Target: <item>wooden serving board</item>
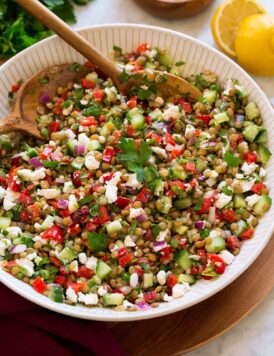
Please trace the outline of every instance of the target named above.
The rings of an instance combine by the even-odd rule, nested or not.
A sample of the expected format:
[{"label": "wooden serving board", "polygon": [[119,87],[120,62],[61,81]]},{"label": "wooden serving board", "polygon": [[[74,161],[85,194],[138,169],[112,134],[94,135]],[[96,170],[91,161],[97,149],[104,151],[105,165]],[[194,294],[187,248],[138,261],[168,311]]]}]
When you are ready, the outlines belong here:
[{"label": "wooden serving board", "polygon": [[181,355],[194,349],[204,344],[225,332],[241,320],[255,308],[270,291],[274,285],[274,235],[262,253],[249,269],[235,281],[227,287],[212,297],[188,309],[166,316],[154,319],[141,321],[109,324],[114,334],[128,355],[133,356],[166,356]]}]

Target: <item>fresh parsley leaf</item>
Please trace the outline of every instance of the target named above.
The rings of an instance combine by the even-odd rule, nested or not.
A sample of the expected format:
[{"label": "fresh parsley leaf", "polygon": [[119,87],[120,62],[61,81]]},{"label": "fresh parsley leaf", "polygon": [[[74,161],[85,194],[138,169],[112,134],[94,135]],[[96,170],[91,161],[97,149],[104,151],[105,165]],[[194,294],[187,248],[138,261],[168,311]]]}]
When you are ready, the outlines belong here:
[{"label": "fresh parsley leaf", "polygon": [[113,51],[120,53],[118,54],[121,55],[123,54],[122,49],[123,48],[114,45],[113,47]]},{"label": "fresh parsley leaf", "polygon": [[185,64],[185,62],[183,61],[179,61],[175,63],[175,66],[181,66]]},{"label": "fresh parsley leaf", "polygon": [[92,216],[94,217],[98,216],[98,212],[99,206],[98,204],[94,204],[90,209],[89,211]]},{"label": "fresh parsley leaf", "polygon": [[210,266],[205,269],[202,273],[203,276],[206,276],[214,278],[219,277],[219,273],[218,275],[214,270],[214,268],[215,268],[213,264],[210,265]]},{"label": "fresh parsley leaf", "polygon": [[195,207],[194,205],[193,210],[200,210],[202,208],[203,202],[203,197],[199,197],[197,201]]},{"label": "fresh parsley leaf", "polygon": [[97,252],[106,250],[109,239],[105,234],[101,233],[97,233],[93,231],[94,232],[88,232],[88,237],[87,235],[88,242],[88,246],[93,252]]},{"label": "fresh parsley leaf", "polygon": [[140,100],[148,100],[151,96],[153,94],[156,92],[155,88],[151,87],[147,89],[141,88],[138,90],[137,95]]},{"label": "fresh parsley leaf", "polygon": [[118,154],[118,158],[122,161],[126,162],[130,161],[136,163],[141,166],[143,166],[147,161],[151,155],[152,151],[149,145],[143,140],[141,140],[140,145],[140,152],[138,152],[135,140],[131,138],[127,138],[121,137],[118,144],[119,148],[121,148],[123,152]]},{"label": "fresh parsley leaf", "polygon": [[127,166],[128,170],[132,171],[132,172],[136,173],[138,181],[140,182],[144,182],[143,181],[145,177],[145,175],[143,167],[142,167],[136,163],[132,162],[128,162]]},{"label": "fresh parsley leaf", "polygon": [[229,167],[238,167],[239,165],[242,161],[237,157],[233,154],[227,151],[226,150],[224,157],[225,162],[227,163]]},{"label": "fresh parsley leaf", "polygon": [[233,194],[232,190],[225,186],[222,188],[222,192],[227,195],[229,196],[233,196]]},{"label": "fresh parsley leaf", "polygon": [[153,225],[152,226],[152,231],[153,235],[155,238],[159,235],[160,231],[161,231],[159,226],[155,224]]},{"label": "fresh parsley leaf", "polygon": [[120,78],[123,83],[126,83],[129,79],[131,76],[131,74],[127,73],[124,68],[120,76]]}]

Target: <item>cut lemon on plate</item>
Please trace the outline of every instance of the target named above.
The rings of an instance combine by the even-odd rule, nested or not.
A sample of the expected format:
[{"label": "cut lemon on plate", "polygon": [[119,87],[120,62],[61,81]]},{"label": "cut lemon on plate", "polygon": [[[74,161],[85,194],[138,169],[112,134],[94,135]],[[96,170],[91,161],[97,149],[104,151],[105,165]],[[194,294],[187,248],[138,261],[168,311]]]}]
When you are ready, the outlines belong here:
[{"label": "cut lemon on plate", "polygon": [[212,19],[211,26],[212,34],[216,43],[224,52],[230,56],[235,57],[236,55],[234,45],[236,34],[239,26],[241,22],[247,17],[256,14],[263,14],[267,12],[262,5],[258,1],[254,0],[226,0],[218,6],[214,14]]}]

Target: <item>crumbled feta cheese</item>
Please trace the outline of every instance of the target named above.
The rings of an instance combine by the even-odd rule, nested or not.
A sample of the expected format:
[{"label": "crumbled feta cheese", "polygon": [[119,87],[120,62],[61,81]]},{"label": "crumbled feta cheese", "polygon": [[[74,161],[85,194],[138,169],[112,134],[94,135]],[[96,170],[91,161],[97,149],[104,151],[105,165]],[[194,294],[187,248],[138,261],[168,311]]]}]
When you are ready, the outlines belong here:
[{"label": "crumbled feta cheese", "polygon": [[27,258],[32,261],[33,260],[36,258],[37,258],[37,253],[35,252],[32,253],[27,255]]},{"label": "crumbled feta cheese", "polygon": [[85,133],[82,133],[78,135],[78,141],[80,145],[88,145],[90,142],[90,140]]},{"label": "crumbled feta cheese", "polygon": [[18,170],[18,176],[25,181],[29,181],[34,182],[44,179],[46,175],[44,166],[34,171],[32,171],[28,169],[24,169]]},{"label": "crumbled feta cheese", "polygon": [[92,270],[96,270],[96,268],[98,260],[96,257],[92,256],[88,258],[86,264],[85,264],[87,268],[91,269]]},{"label": "crumbled feta cheese", "polygon": [[68,205],[68,209],[70,213],[76,212],[79,207],[78,202],[77,204],[77,200],[74,194],[70,194],[69,196]]},{"label": "crumbled feta cheese", "polygon": [[250,208],[252,208],[257,202],[260,198],[260,196],[256,194],[254,194],[246,198],[245,199],[247,203],[247,207]]},{"label": "crumbled feta cheese", "polygon": [[127,235],[124,240],[124,243],[126,247],[135,247],[136,245],[135,243],[129,235]]},{"label": "crumbled feta cheese", "polygon": [[151,147],[152,151],[163,158],[167,158],[167,154],[165,149],[158,147]]},{"label": "crumbled feta cheese", "polygon": [[1,200],[5,197],[6,191],[7,190],[3,189],[0,185],[0,200]]},{"label": "crumbled feta cheese", "polygon": [[244,175],[250,175],[255,171],[258,166],[256,163],[252,163],[248,164],[247,162],[244,162],[241,168],[241,169],[244,173]]},{"label": "crumbled feta cheese", "polygon": [[131,293],[132,289],[132,287],[128,286],[124,286],[119,288],[121,292],[125,295],[127,295]]},{"label": "crumbled feta cheese", "polygon": [[216,199],[215,206],[220,209],[221,209],[226,205],[232,200],[232,196],[229,196],[223,193],[220,193],[218,196],[217,201]]},{"label": "crumbled feta cheese", "polygon": [[239,173],[238,174],[237,173],[235,177],[238,179],[243,179],[244,177],[244,175]]},{"label": "crumbled feta cheese", "polygon": [[165,240],[169,234],[169,230],[167,229],[163,231],[159,231],[161,232],[157,235],[156,240],[156,241],[160,242],[161,241],[165,241]]},{"label": "crumbled feta cheese", "polygon": [[53,189],[38,189],[37,191],[37,195],[45,197],[47,199],[54,199],[60,195],[60,190],[55,188],[51,188]]},{"label": "crumbled feta cheese", "polygon": [[217,230],[211,230],[209,236],[209,237],[214,238],[218,236],[219,236],[219,234]]},{"label": "crumbled feta cheese", "polygon": [[252,187],[254,184],[254,180],[248,181],[244,180],[240,182],[243,193],[244,192],[250,191]]},{"label": "crumbled feta cheese", "polygon": [[190,133],[191,135],[196,130],[194,126],[190,124],[187,124],[185,130],[185,135],[188,139]]},{"label": "crumbled feta cheese", "polygon": [[131,303],[127,300],[124,300],[123,303],[123,307],[126,309],[130,308],[134,306],[135,305]]},{"label": "crumbled feta cheese", "polygon": [[12,238],[16,238],[17,237],[21,234],[22,234],[22,230],[18,227],[16,226],[12,226],[10,227],[9,227],[5,229],[8,233],[8,237]]},{"label": "crumbled feta cheese", "polygon": [[179,107],[179,106],[172,105],[162,113],[164,114],[162,115],[164,120],[170,120],[168,119],[172,118],[176,120],[181,118],[183,114],[180,112]]},{"label": "crumbled feta cheese", "polygon": [[262,167],[261,167],[259,172],[259,176],[262,178],[264,178],[266,175],[266,170]]},{"label": "crumbled feta cheese", "polygon": [[98,290],[98,294],[101,296],[105,295],[104,294],[108,293],[108,290],[103,287],[104,286],[100,286]]},{"label": "crumbled feta cheese", "polygon": [[139,216],[140,215],[145,215],[146,217],[146,213],[145,210],[142,208],[130,208],[129,218],[133,219]]},{"label": "crumbled feta cheese", "polygon": [[166,272],[162,270],[160,270],[157,274],[156,278],[157,278],[158,283],[161,285],[165,285],[166,281]]},{"label": "crumbled feta cheese", "polygon": [[68,289],[67,287],[66,294],[67,299],[73,303],[77,303],[77,299],[78,297],[74,290],[70,287]]},{"label": "crumbled feta cheese", "polygon": [[12,202],[9,200],[5,198],[3,202],[3,208],[5,211],[9,211],[10,210],[17,205],[15,204],[17,203]]},{"label": "crumbled feta cheese", "polygon": [[73,191],[74,190],[74,186],[72,182],[66,182],[64,183],[63,192],[67,194]]},{"label": "crumbled feta cheese", "polygon": [[15,192],[11,190],[8,188],[6,191],[5,198],[9,200],[9,201],[16,202],[18,199],[20,195],[20,193],[19,192]]},{"label": "crumbled feta cheese", "polygon": [[71,262],[69,268],[71,272],[73,272],[77,273],[79,269],[78,266],[78,262],[79,261],[75,260]]},{"label": "crumbled feta cheese", "polygon": [[116,172],[112,178],[112,179],[106,182],[105,187],[106,188],[105,195],[107,199],[109,204],[115,203],[118,197],[117,195],[118,191],[118,189],[117,184],[119,183],[121,176],[121,172]]},{"label": "crumbled feta cheese", "polygon": [[137,273],[133,273],[132,275],[131,273],[130,280],[130,285],[132,288],[136,288],[138,284],[138,275]]},{"label": "crumbled feta cheese", "polygon": [[34,263],[30,260],[27,258],[21,258],[23,259],[18,259],[17,258],[16,263],[27,271],[27,276],[31,277],[33,275],[34,271]]},{"label": "crumbled feta cheese", "polygon": [[99,136],[99,142],[102,144],[104,144],[106,140],[107,139],[103,136]]},{"label": "crumbled feta cheese", "polygon": [[85,165],[87,169],[91,170],[95,170],[99,168],[100,164],[100,162],[96,159],[94,155],[95,151],[90,151],[85,157]]},{"label": "crumbled feta cheese", "polygon": [[84,253],[79,253],[78,257],[80,262],[80,263],[85,265],[87,261],[87,255]]},{"label": "crumbled feta cheese", "polygon": [[221,190],[223,190],[221,189],[227,185],[225,181],[221,181],[218,185],[218,189]]},{"label": "crumbled feta cheese", "polygon": [[163,301],[168,302],[169,302],[173,301],[173,297],[168,295],[166,292],[163,296]]},{"label": "crumbled feta cheese", "polygon": [[231,264],[233,261],[235,257],[233,254],[226,250],[224,250],[220,252],[220,255],[223,260],[226,264]]},{"label": "crumbled feta cheese", "polygon": [[115,102],[117,97],[117,89],[113,86],[111,87],[106,87],[104,90],[106,94],[107,98],[106,99],[110,102]]},{"label": "crumbled feta cheese", "polygon": [[190,289],[189,285],[188,283],[184,283],[182,284],[175,284],[173,288],[172,289],[172,297],[176,299],[181,297],[185,295]]},{"label": "crumbled feta cheese", "polygon": [[137,179],[137,174],[135,173],[131,174],[127,174],[128,181],[127,179],[126,186],[128,186],[134,188],[139,189],[143,186],[142,185]]},{"label": "crumbled feta cheese", "polygon": [[163,98],[158,96],[157,98],[156,96],[155,103],[156,103],[158,107],[160,107],[164,105],[164,99]]},{"label": "crumbled feta cheese", "polygon": [[86,294],[86,295],[81,292],[78,295],[78,300],[86,305],[97,305],[98,303],[98,295],[93,293]]},{"label": "crumbled feta cheese", "polygon": [[67,136],[69,140],[74,140],[76,136],[76,135],[71,129],[68,129],[61,131]]},{"label": "crumbled feta cheese", "polygon": [[41,224],[40,224],[36,222],[34,225],[35,230],[38,232],[42,231],[41,230]]}]

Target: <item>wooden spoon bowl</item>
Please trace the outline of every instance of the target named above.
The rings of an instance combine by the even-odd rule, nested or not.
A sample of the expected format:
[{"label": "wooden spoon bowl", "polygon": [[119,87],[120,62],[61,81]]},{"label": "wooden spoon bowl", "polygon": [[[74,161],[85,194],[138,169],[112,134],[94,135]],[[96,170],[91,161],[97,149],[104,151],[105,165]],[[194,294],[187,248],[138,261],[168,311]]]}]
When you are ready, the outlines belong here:
[{"label": "wooden spoon bowl", "polygon": [[215,0],[133,0],[137,3],[142,7],[153,15],[156,16],[169,19],[177,19],[189,17],[196,15],[207,9],[206,8]]}]

